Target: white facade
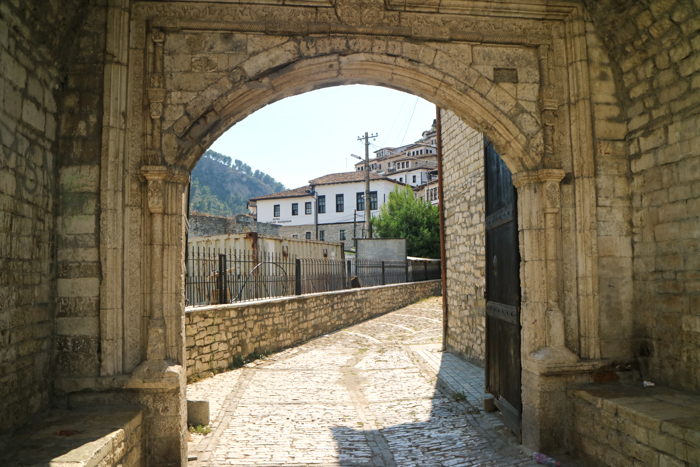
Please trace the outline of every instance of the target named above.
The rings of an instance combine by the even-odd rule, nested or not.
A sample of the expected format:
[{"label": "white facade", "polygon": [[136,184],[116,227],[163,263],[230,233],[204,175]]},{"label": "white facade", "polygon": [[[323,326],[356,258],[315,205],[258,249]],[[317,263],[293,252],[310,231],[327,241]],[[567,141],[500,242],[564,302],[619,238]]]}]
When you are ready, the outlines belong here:
[{"label": "white facade", "polygon": [[424,167],[419,167],[414,169],[408,169],[400,171],[394,171],[386,174],[387,177],[402,183],[415,187],[427,183],[429,172],[434,171],[434,168]]},{"label": "white facade", "polygon": [[[315,186],[319,201],[318,225],[344,223],[352,223],[355,219],[355,212],[357,209],[357,222],[364,222],[364,208],[358,209],[357,202],[357,194],[361,193],[364,198],[365,184],[364,180],[351,182],[320,185]],[[314,213],[316,208],[316,199],[311,195],[303,196],[261,199],[257,199],[257,221],[285,226],[314,225],[315,221]],[[372,215],[376,215],[381,205],[388,201],[389,195],[399,183],[392,180],[370,180],[370,192],[377,192],[377,198],[376,209],[372,209]],[[338,194],[342,196],[342,212],[336,202]],[[294,204],[297,204],[297,215],[293,214]],[[306,209],[309,202],[310,211]]]}]

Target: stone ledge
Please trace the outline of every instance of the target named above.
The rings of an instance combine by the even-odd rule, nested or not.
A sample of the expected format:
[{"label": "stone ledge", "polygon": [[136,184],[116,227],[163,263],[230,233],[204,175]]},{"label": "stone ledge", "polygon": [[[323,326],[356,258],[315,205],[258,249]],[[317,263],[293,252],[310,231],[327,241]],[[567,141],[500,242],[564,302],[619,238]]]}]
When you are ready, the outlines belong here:
[{"label": "stone ledge", "polygon": [[584,456],[595,460],[597,464],[613,466],[628,465],[641,461],[645,465],[700,465],[700,396],[660,387],[644,388],[639,384],[609,384],[570,388],[568,394],[573,406],[574,448]]},{"label": "stone ledge", "polygon": [[126,467],[142,465],[141,428],[143,418],[140,410],[117,407],[104,408],[98,409],[52,410],[39,415],[10,438],[6,440],[6,447],[0,441],[0,465],[10,465],[20,467],[91,467],[95,466],[108,467],[119,465]]},{"label": "stone ledge", "polygon": [[266,298],[264,299],[217,305],[212,305],[192,307],[186,307],[185,311],[187,315],[200,313],[205,314],[209,312],[227,310],[238,308],[247,308],[253,306],[281,304],[286,304],[291,302],[311,299],[321,297],[333,297],[339,295],[353,295],[359,292],[388,288],[396,288],[422,284],[437,283],[441,283],[442,279],[435,279],[426,281],[395,284],[357,288],[335,291],[314,293],[281,297]]},{"label": "stone ledge", "polygon": [[140,364],[131,375],[121,375],[105,377],[69,377],[57,378],[54,382],[54,389],[66,393],[73,393],[85,390],[102,391],[107,391],[123,389],[146,389],[175,390],[185,383],[183,379],[184,370],[182,366],[163,361],[147,361]]},{"label": "stone ledge", "polygon": [[634,369],[635,364],[633,360],[614,360],[610,359],[592,360],[583,360],[576,362],[570,362],[554,363],[544,362],[533,359],[525,359],[523,362],[523,370],[535,374],[543,376],[552,376],[569,375],[587,373],[593,373],[605,371],[619,371]]}]

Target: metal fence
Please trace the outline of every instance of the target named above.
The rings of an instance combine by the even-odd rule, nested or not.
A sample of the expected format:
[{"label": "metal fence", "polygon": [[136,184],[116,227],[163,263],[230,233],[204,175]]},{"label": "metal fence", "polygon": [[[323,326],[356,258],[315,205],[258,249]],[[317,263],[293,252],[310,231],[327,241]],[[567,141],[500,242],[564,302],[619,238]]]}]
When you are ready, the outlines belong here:
[{"label": "metal fence", "polygon": [[354,287],[364,287],[439,279],[441,275],[440,261],[418,261],[340,260],[313,258],[298,258],[272,252],[243,250],[200,248],[193,247],[187,250],[186,261],[185,292],[186,306],[197,306],[236,302],[348,289]]},{"label": "metal fence", "polygon": [[193,247],[188,252],[186,263],[185,291],[186,305],[191,306],[225,303],[292,295],[295,293],[295,259],[287,257],[281,254],[263,251],[207,249]]}]

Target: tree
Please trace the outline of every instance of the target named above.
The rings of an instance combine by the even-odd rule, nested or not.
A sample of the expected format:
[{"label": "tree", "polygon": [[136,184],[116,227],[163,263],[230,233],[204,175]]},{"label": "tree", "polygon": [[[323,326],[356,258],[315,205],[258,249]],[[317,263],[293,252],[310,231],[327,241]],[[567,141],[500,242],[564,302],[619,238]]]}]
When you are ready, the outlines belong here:
[{"label": "tree", "polygon": [[402,188],[397,186],[389,196],[388,202],[381,206],[379,215],[371,220],[373,231],[379,238],[405,238],[407,243],[407,254],[411,256],[433,258],[440,258],[439,208],[424,200],[416,198],[410,185]]}]

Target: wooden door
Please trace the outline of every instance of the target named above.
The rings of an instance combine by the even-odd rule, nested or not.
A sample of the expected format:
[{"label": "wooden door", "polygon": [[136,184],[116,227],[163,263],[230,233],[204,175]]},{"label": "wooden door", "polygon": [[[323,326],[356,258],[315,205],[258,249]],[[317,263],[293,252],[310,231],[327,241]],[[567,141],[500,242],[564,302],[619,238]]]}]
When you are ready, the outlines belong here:
[{"label": "wooden door", "polygon": [[521,358],[520,292],[519,271],[520,261],[518,245],[517,212],[517,193],[512,181],[511,173],[491,143],[485,140],[486,226],[486,391],[494,394],[496,405],[503,417],[505,423],[520,439],[522,406],[521,395]]}]

